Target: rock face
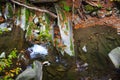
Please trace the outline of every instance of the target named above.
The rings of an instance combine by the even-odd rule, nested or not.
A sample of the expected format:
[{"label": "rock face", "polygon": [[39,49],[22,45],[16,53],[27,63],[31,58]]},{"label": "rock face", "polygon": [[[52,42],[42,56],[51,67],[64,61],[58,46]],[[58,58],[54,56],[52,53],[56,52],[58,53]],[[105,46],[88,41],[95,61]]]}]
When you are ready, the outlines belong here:
[{"label": "rock face", "polygon": [[42,63],[38,61],[34,61],[33,64],[33,68],[31,67],[29,67],[19,75],[18,76],[16,79],[17,80],[32,80],[30,79],[38,80],[42,80],[42,75],[43,77],[42,73],[43,75],[42,67],[43,67]]},{"label": "rock face", "polygon": [[61,58],[61,63],[54,64],[49,67],[45,67],[47,68],[44,70],[43,80],[107,80],[112,79],[119,80],[120,78],[118,73],[115,73],[115,68],[112,62],[108,56],[108,53],[112,51],[111,50],[119,46],[120,42],[120,36],[118,35],[117,34],[117,30],[114,28],[107,26],[95,26],[93,27],[81,28],[74,30],[74,34],[75,48],[75,58],[71,58],[70,56],[64,55],[65,56]]},{"label": "rock face", "polygon": [[[107,73],[108,75],[110,71],[112,74],[112,70],[114,69],[114,66],[108,56],[108,53],[113,49],[119,46],[120,42],[120,36],[118,35],[117,34],[117,30],[114,28],[106,26],[94,26],[96,27],[81,28],[74,30],[75,47],[75,51],[78,59],[82,60],[83,62],[87,62],[89,65],[88,70],[90,75],[99,76],[97,75],[101,76]],[[84,52],[82,48],[83,48],[85,44],[87,52]],[[108,73],[107,72],[108,70]],[[94,74],[95,73],[97,74]]]},{"label": "rock face", "polygon": [[[7,51],[9,51],[15,48],[19,50],[24,49],[22,48],[26,45],[24,43],[25,41],[24,36],[24,32],[21,28],[20,30],[20,27],[15,27],[11,30],[13,31],[8,32],[4,32],[4,33],[0,35],[0,52]],[[23,45],[23,44],[24,44],[24,45]]]}]

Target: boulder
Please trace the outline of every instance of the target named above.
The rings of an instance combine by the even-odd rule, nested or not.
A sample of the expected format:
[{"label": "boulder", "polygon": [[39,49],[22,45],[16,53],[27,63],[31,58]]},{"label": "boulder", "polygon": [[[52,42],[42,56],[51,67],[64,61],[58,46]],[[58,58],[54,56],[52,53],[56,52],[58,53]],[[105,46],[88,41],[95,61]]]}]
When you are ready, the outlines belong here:
[{"label": "boulder", "polygon": [[116,47],[118,48],[113,49],[108,55],[115,67],[115,68],[119,68],[120,66],[120,47]]},{"label": "boulder", "polygon": [[43,64],[42,63],[38,61],[34,61],[33,64],[33,68],[30,66],[20,74],[18,76],[16,79],[17,80],[32,80],[30,79],[38,80],[42,80],[43,71],[42,70]]}]

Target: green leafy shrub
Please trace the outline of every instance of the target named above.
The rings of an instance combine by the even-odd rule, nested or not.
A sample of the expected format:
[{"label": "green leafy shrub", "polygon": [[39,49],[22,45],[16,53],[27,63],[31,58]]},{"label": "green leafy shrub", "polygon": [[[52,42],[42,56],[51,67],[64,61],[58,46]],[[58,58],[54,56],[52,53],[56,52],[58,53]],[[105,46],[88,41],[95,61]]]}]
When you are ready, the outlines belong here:
[{"label": "green leafy shrub", "polygon": [[93,6],[89,5],[85,5],[85,9],[87,12],[91,12],[95,10],[95,8]]},{"label": "green leafy shrub", "polygon": [[[16,64],[15,64],[17,60],[15,60],[17,58],[17,50],[15,49],[10,52],[10,54],[6,58],[2,58],[0,59],[0,74],[2,74],[2,75],[0,75],[1,79],[0,80],[15,80],[13,78],[15,75],[18,75],[18,74],[20,71],[22,69],[20,67],[16,66]],[[14,60],[15,60],[15,61]]]},{"label": "green leafy shrub", "polygon": [[50,31],[45,30],[47,31],[44,31],[40,32],[39,36],[39,40],[42,42],[48,42],[52,40],[51,35],[49,32]]}]

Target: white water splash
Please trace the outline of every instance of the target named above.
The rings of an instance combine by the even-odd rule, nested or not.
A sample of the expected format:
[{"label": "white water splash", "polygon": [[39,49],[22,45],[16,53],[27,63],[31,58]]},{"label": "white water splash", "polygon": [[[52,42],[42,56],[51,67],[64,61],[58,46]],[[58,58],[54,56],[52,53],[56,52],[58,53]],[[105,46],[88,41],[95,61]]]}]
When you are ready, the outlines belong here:
[{"label": "white water splash", "polygon": [[1,24],[0,25],[0,30],[4,31],[8,30],[6,31],[11,31],[12,29],[10,26],[9,28],[7,27],[11,25],[10,24],[6,22]]},{"label": "white water splash", "polygon": [[15,22],[16,24],[16,26],[19,26],[20,25],[20,21],[18,16]]},{"label": "white water splash", "polygon": [[8,4],[6,4],[6,6],[4,14],[5,19],[7,20],[8,17],[7,17],[9,13],[8,10]]},{"label": "white water splash", "polygon": [[44,47],[40,45],[35,44],[33,47],[27,49],[31,52],[30,55],[31,59],[38,57],[42,55],[47,55],[48,54],[48,50]]},{"label": "white water splash", "polygon": [[24,9],[21,9],[21,16],[22,14],[21,21],[21,26],[20,26],[25,32],[26,24],[26,18],[25,11],[26,13],[26,8],[22,8]]},{"label": "white water splash", "polygon": [[[59,6],[57,5],[55,5],[57,14],[58,16],[58,24],[60,31],[61,36],[63,43],[66,47],[64,50],[68,55],[73,56],[74,54],[74,48],[73,39],[73,35],[72,32],[73,34],[72,30],[72,26],[71,26],[69,17],[66,17],[66,22],[65,22],[62,20],[61,19],[60,14],[62,14],[60,8],[59,10]],[[61,52],[62,54],[64,53],[62,52]]]},{"label": "white water splash", "polygon": [[3,52],[0,54],[0,58],[5,58],[5,52]]}]

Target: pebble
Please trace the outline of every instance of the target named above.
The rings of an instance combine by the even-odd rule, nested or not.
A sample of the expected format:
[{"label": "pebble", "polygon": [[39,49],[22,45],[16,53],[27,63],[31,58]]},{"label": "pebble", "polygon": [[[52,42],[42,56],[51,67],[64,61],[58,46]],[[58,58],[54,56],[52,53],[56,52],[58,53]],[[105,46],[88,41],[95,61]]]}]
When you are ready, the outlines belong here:
[{"label": "pebble", "polygon": [[107,17],[111,16],[112,15],[112,11],[107,11],[105,15]]},{"label": "pebble", "polygon": [[98,11],[97,14],[98,18],[104,18],[105,17],[105,13],[102,11]]},{"label": "pebble", "polygon": [[95,17],[97,14],[97,12],[92,12],[91,15],[93,17]]}]

